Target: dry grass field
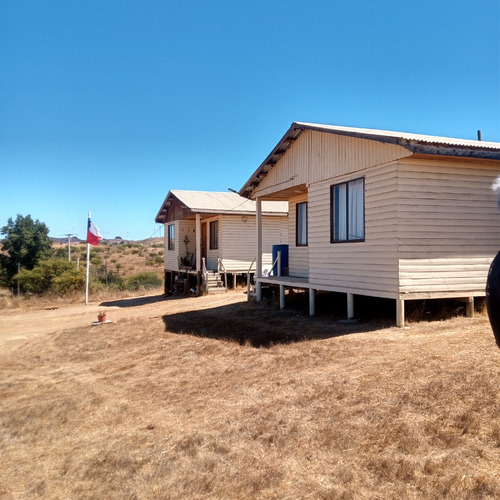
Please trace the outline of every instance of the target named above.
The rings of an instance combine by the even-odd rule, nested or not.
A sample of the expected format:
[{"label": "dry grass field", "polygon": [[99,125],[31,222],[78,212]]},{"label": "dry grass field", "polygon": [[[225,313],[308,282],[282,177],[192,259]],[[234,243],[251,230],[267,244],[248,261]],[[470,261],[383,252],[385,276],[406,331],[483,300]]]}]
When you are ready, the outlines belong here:
[{"label": "dry grass field", "polygon": [[[91,304],[33,302],[0,308],[0,499],[420,499],[439,498],[468,499],[500,498],[500,356],[485,314],[479,313],[472,319],[452,314],[442,320],[411,322],[406,329],[396,329],[388,318],[366,318],[349,325],[326,313],[310,318],[293,309],[281,312],[268,305],[248,303],[242,291],[215,296],[163,299],[160,295],[95,301]],[[98,310],[104,309],[112,323],[92,327]]]}]

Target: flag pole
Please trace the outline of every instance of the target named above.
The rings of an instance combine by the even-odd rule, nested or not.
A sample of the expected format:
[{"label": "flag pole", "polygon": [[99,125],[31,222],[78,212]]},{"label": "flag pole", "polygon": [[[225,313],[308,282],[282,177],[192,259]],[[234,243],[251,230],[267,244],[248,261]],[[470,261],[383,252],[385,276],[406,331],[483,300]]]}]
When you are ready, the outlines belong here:
[{"label": "flag pole", "polygon": [[[90,242],[89,244],[87,240],[86,264],[86,277],[85,298],[85,305],[88,305],[88,297],[89,277],[90,256]],[[90,220],[91,214],[92,213],[88,212],[88,221]],[[88,228],[88,224],[87,222],[87,226]]]}]

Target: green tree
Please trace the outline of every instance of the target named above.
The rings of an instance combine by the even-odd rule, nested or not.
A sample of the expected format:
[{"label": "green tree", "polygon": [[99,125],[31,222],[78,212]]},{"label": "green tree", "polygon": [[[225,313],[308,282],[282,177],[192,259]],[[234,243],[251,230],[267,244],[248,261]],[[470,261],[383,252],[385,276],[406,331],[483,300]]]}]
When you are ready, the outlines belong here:
[{"label": "green tree", "polygon": [[17,273],[19,264],[23,269],[32,270],[40,260],[50,257],[51,253],[52,242],[48,236],[49,228],[43,223],[38,220],[34,221],[30,215],[24,216],[18,214],[16,220],[9,218],[7,224],[1,228],[0,233],[6,237],[1,242],[1,248],[4,253],[0,254],[0,263],[3,281],[9,286],[13,284],[13,277]]}]

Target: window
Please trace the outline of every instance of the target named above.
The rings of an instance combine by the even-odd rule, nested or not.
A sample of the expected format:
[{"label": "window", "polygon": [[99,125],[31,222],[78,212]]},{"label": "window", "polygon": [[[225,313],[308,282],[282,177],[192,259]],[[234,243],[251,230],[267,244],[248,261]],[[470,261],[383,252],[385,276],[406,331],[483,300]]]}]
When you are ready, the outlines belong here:
[{"label": "window", "polygon": [[174,224],[170,224],[169,226],[168,224],[168,250],[175,250],[175,226]]},{"label": "window", "polygon": [[308,221],[307,206],[307,202],[305,202],[296,204],[296,246],[308,246],[308,233],[307,229]]},{"label": "window", "polygon": [[365,235],[364,200],[364,178],[363,178],[332,186],[331,187],[331,242],[364,241]]},{"label": "window", "polygon": [[210,248],[211,250],[216,249],[218,249],[218,220],[216,220],[210,222]]}]

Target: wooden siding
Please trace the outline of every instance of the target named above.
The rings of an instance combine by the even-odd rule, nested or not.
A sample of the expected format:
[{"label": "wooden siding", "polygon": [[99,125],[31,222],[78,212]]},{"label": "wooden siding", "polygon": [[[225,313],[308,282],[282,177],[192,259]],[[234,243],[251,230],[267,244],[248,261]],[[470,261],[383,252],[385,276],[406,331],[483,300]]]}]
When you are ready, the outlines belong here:
[{"label": "wooden siding", "polygon": [[[207,241],[202,243],[202,247],[205,243],[207,251],[206,262],[207,270],[217,270],[218,257],[222,259],[227,272],[235,272],[242,273],[247,271],[256,254],[256,216],[226,215],[221,215],[201,221],[206,228],[206,232],[202,231]],[[179,270],[179,258],[186,256],[186,246],[184,242],[185,235],[189,238],[188,250],[193,256],[192,261],[195,265],[196,239],[196,224],[194,219],[185,219],[164,224],[164,269],[175,271]],[[279,244],[288,244],[288,216],[263,216],[263,265],[269,270],[272,265],[272,246]],[[219,220],[218,249],[209,249],[209,223],[215,220]],[[168,227],[171,223],[175,225],[175,250],[168,250]]]},{"label": "wooden siding", "polygon": [[[195,225],[195,220],[186,220],[186,219],[167,223],[164,226],[164,268],[167,270],[171,270],[175,271],[179,270],[179,258],[186,256],[186,246],[184,242],[185,235],[189,238],[188,251],[192,254],[194,254],[196,246]],[[168,226],[174,223],[175,231],[175,246],[174,250],[168,250]]]},{"label": "wooden siding", "polygon": [[[169,222],[164,224],[164,270],[178,270],[178,245],[177,241],[178,227],[178,220],[173,222]],[[175,246],[174,250],[168,250],[168,228],[172,223],[175,228]]]},{"label": "wooden siding", "polygon": [[[367,169],[363,171],[313,184],[309,189],[309,281],[313,288],[349,293],[396,298],[398,289],[397,244],[397,162]],[[330,189],[332,185],[361,177],[365,178],[365,242],[354,242],[330,243]]]},{"label": "wooden siding", "polygon": [[500,248],[500,216],[491,184],[500,172],[499,162],[434,160],[423,158],[413,158],[400,161],[398,201],[399,225],[398,248],[401,297],[412,297],[421,294],[428,296],[457,296],[457,292],[473,295],[484,295],[487,275],[490,263]]},{"label": "wooden siding", "polygon": [[[297,203],[308,202],[308,224],[311,222],[311,216],[309,210],[308,194],[304,193],[291,198],[289,201],[289,221],[288,230],[289,252],[289,272],[290,276],[301,277],[307,278],[309,275],[309,256],[310,234],[308,234],[309,246],[296,246],[296,207]],[[310,229],[310,225],[308,225],[308,232]]]},{"label": "wooden siding", "polygon": [[305,130],[276,165],[261,182],[254,192],[254,197],[271,197],[272,193],[302,185],[307,185],[348,174],[374,166],[387,163],[412,154],[400,146],[321,132]]},{"label": "wooden siding", "polygon": [[[403,147],[313,131],[305,131],[261,182],[253,195],[264,199],[283,198],[289,199],[289,268],[291,276],[306,277],[310,286],[317,289],[393,298],[421,298],[483,296],[490,263],[500,248],[500,217],[491,185],[500,172],[500,161],[412,155]],[[330,243],[330,189],[332,185],[358,178],[365,178],[365,242]],[[295,247],[296,203],[308,200],[308,247]]]},{"label": "wooden siding", "polygon": [[[178,221],[179,231],[178,243],[176,240],[176,248],[178,248],[178,256],[182,258],[186,256],[186,251],[190,253],[190,258],[195,266],[196,238],[196,224],[195,220],[189,219],[186,219]],[[186,235],[189,241],[186,249],[186,245],[184,242]]]},{"label": "wooden siding", "polygon": [[[221,255],[225,267],[228,272],[235,272],[242,273],[247,271],[253,261],[256,257],[256,217],[252,216],[222,216],[220,241]],[[272,265],[272,246],[279,244],[288,244],[288,217],[269,217],[263,216],[263,268],[270,270]],[[253,268],[255,271],[255,264]]]}]

